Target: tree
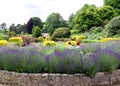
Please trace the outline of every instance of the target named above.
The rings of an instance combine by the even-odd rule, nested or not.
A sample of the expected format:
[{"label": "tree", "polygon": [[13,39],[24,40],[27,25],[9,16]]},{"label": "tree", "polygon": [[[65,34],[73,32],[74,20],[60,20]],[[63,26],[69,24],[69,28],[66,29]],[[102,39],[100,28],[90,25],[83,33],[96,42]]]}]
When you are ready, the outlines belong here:
[{"label": "tree", "polygon": [[120,0],[104,0],[104,5],[109,5],[115,9],[117,13],[117,15],[120,15]]},{"label": "tree", "polygon": [[9,31],[10,30],[12,32],[16,32],[16,28],[15,24],[14,24],[10,25]]},{"label": "tree", "polygon": [[40,26],[38,27],[42,29],[43,28],[43,24],[40,18],[36,17],[33,17],[32,19],[34,27],[35,26]]},{"label": "tree", "polygon": [[85,4],[82,9],[77,12],[75,18],[74,23],[75,21],[75,25],[74,29],[78,29],[80,32],[84,32],[89,30],[91,27],[95,26],[99,26],[100,25],[102,21],[99,14],[98,8],[93,5],[91,5]]},{"label": "tree", "polygon": [[26,32],[30,34],[32,33],[33,23],[32,18],[30,18],[26,25]]},{"label": "tree", "polygon": [[6,23],[2,23],[0,26],[3,30],[4,28],[5,34],[6,32],[7,24]]},{"label": "tree", "polygon": [[70,37],[70,29],[65,27],[61,28],[59,28],[55,30],[52,36],[54,37],[61,38],[65,37],[68,38]]},{"label": "tree", "polygon": [[112,18],[116,16],[114,8],[108,5],[106,5],[102,7],[99,9],[100,18],[101,16],[102,20],[107,20],[105,19],[110,20],[112,19]]},{"label": "tree", "polygon": [[19,34],[24,33],[25,27],[25,25],[17,24],[15,27],[15,24],[12,24],[9,29],[11,33],[12,32],[16,32],[14,33]]},{"label": "tree", "polygon": [[38,26],[34,26],[32,30],[32,33],[33,37],[37,37],[41,36],[41,30]]},{"label": "tree", "polygon": [[75,15],[72,13],[69,17],[68,23],[68,27],[71,29],[75,28],[74,27],[74,21]]},{"label": "tree", "polygon": [[38,26],[41,30],[43,28],[43,24],[40,18],[36,17],[31,17],[33,18],[30,18],[26,25],[26,32],[30,34],[32,33],[33,26]]},{"label": "tree", "polygon": [[99,13],[102,20],[101,26],[104,27],[104,25],[106,25],[112,18],[116,16],[116,13],[114,8],[108,5],[104,5],[103,7],[99,8]]},{"label": "tree", "polygon": [[49,15],[46,20],[43,31],[45,32],[49,32],[50,34],[51,35],[52,35],[56,28],[63,27],[67,26],[66,25],[66,22],[65,21],[59,13],[53,13]]},{"label": "tree", "polygon": [[120,34],[120,16],[116,16],[118,17],[114,17],[105,27],[107,31],[108,29],[108,32],[109,36],[113,36],[119,34]]},{"label": "tree", "polygon": [[24,33],[24,28],[25,30],[24,25],[18,24],[17,24],[16,29],[16,34],[19,34]]}]

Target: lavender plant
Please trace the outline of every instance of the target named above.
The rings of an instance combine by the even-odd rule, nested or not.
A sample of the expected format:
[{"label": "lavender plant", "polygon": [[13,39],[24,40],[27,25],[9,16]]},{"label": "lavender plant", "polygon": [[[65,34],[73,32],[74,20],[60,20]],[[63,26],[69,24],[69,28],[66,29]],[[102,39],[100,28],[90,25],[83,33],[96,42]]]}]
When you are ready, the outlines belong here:
[{"label": "lavender plant", "polygon": [[19,72],[34,73],[73,73],[83,73],[89,76],[94,76],[97,72],[102,71],[108,71],[110,72],[115,70],[120,67],[120,43],[118,42],[111,42],[107,43],[97,43],[81,45],[79,48],[71,48],[73,49],[62,48],[62,46],[56,47],[53,46],[51,47],[40,46],[32,45],[24,47],[12,46],[8,46],[0,47],[0,69],[2,70],[6,70]]}]

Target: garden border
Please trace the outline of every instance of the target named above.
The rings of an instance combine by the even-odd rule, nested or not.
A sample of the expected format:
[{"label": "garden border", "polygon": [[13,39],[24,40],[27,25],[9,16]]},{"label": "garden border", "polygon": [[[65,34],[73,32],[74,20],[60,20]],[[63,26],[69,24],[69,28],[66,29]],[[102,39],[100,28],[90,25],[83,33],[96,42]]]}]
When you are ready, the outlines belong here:
[{"label": "garden border", "polygon": [[86,76],[83,74],[56,74],[42,73],[44,74],[40,73],[36,74],[30,73],[21,73],[11,72],[4,70],[0,70],[0,83],[3,84],[11,86],[111,86],[120,84],[120,69],[118,70],[117,70],[111,73],[105,72],[98,72],[95,76],[91,78],[87,76]]}]

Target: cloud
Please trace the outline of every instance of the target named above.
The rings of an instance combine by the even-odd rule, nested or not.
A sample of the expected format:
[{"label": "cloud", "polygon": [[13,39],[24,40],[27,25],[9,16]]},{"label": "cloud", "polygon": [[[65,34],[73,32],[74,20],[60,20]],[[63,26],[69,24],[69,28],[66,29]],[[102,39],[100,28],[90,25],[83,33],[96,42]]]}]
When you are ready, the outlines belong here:
[{"label": "cloud", "polygon": [[11,23],[19,24],[17,23],[21,24],[25,23],[30,19],[28,18],[34,17],[36,16],[41,18],[43,22],[44,21],[45,21],[48,15],[49,15],[54,12],[59,13],[60,13],[63,18],[67,20],[69,16],[71,13],[75,13],[86,3],[90,4],[94,4],[99,7],[103,5],[103,0],[98,0],[100,1],[96,0],[2,0],[2,2],[0,4],[0,24],[4,22],[8,24],[9,25],[13,24]]}]

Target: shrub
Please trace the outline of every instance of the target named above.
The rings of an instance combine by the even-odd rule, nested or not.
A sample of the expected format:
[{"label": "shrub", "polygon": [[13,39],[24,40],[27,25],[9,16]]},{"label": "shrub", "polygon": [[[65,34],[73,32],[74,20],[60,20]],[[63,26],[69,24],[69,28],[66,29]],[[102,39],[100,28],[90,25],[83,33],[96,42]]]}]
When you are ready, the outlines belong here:
[{"label": "shrub", "polygon": [[0,46],[3,46],[8,44],[8,41],[4,40],[0,40]]},{"label": "shrub", "polygon": [[108,34],[109,36],[113,36],[120,33],[120,16],[116,16],[118,17],[114,17],[105,27],[107,30],[108,28]]},{"label": "shrub", "polygon": [[54,41],[44,41],[44,46],[47,46],[56,45],[56,42]]},{"label": "shrub", "polygon": [[10,39],[9,37],[9,42],[18,43],[20,46],[23,42],[22,37],[11,37]]},{"label": "shrub", "polygon": [[22,45],[25,46],[29,44],[34,41],[34,38],[31,36],[21,36],[23,41]]},{"label": "shrub", "polygon": [[79,34],[81,32],[78,30],[70,30],[71,34]]},{"label": "shrub", "polygon": [[16,33],[15,32],[11,32],[9,31],[5,34],[11,37],[16,36]]},{"label": "shrub", "polygon": [[97,26],[90,28],[90,33],[94,33],[95,34],[99,33],[105,28],[99,27],[95,27]]},{"label": "shrub", "polygon": [[120,40],[120,38],[103,38],[99,41],[101,42],[105,42],[112,41],[116,41]]},{"label": "shrub", "polygon": [[50,41],[51,39],[51,37],[49,36],[47,36],[43,39],[46,41]]},{"label": "shrub", "polygon": [[38,26],[34,26],[32,31],[32,35],[33,37],[37,37],[41,36],[41,30]]},{"label": "shrub", "polygon": [[86,39],[81,42],[86,43],[96,43],[100,41],[98,40],[94,40]]},{"label": "shrub", "polygon": [[68,38],[70,37],[70,30],[69,29],[64,27],[65,28],[59,28],[55,30],[52,36],[52,37],[63,38],[63,37]]},{"label": "shrub", "polygon": [[40,36],[39,39],[40,43],[41,41],[42,43],[44,38]]},{"label": "shrub", "polygon": [[75,41],[80,41],[87,38],[85,37],[87,36],[72,36],[71,39]]},{"label": "shrub", "polygon": [[68,41],[64,44],[67,46],[72,45],[72,46],[76,46],[77,45],[77,41]]}]

